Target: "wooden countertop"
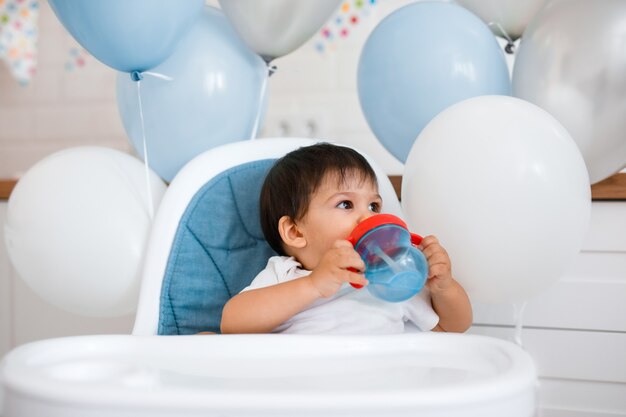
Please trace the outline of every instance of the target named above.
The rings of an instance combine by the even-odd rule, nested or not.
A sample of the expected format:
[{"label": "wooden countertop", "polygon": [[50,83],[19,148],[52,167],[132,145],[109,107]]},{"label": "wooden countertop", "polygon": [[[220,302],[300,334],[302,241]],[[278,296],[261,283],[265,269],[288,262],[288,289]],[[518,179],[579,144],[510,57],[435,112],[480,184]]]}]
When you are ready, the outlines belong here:
[{"label": "wooden countertop", "polygon": [[8,199],[17,181],[16,179],[0,179],[0,200],[4,200]]},{"label": "wooden countertop", "polygon": [[[626,173],[618,173],[591,186],[592,196],[593,201],[626,201]],[[390,179],[398,196],[401,197],[401,188],[402,176],[390,176]]]},{"label": "wooden countertop", "polygon": [[[592,197],[594,201],[626,201],[626,173],[618,173],[592,186]],[[7,200],[9,197],[17,181],[16,179],[0,179],[0,200]],[[390,176],[390,179],[399,197],[400,195],[402,176]]]}]

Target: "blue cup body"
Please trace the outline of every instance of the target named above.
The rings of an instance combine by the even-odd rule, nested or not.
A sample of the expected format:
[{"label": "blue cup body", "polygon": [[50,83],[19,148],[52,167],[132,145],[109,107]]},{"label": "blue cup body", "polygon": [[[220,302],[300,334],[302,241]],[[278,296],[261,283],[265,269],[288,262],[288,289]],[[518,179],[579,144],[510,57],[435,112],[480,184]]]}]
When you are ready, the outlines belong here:
[{"label": "blue cup body", "polygon": [[365,275],[369,282],[368,289],[371,294],[380,299],[391,302],[397,302],[404,301],[414,296],[424,287],[428,274],[428,263],[422,252],[411,244],[410,233],[403,227],[393,224],[384,224],[371,230],[361,237],[354,247],[366,264]]}]

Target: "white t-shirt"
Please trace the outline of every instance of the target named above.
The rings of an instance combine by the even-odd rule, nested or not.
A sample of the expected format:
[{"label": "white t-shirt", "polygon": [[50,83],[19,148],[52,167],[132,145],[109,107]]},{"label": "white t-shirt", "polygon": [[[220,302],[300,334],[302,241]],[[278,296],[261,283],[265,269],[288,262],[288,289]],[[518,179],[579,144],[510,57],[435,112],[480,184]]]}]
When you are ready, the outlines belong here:
[{"label": "white t-shirt", "polygon": [[[406,301],[394,303],[381,300],[373,296],[365,289],[355,289],[346,283],[336,294],[328,298],[323,298],[315,302],[307,308],[273,330],[274,333],[300,333],[313,334],[322,333],[359,334],[387,334],[404,332],[406,322],[410,322],[423,331],[428,331],[437,325],[439,318],[431,306],[429,291],[425,287],[415,296]],[[274,256],[269,259],[266,268],[257,275],[250,285],[241,291],[267,287],[306,276],[312,272],[301,268],[301,264],[292,257]]]}]

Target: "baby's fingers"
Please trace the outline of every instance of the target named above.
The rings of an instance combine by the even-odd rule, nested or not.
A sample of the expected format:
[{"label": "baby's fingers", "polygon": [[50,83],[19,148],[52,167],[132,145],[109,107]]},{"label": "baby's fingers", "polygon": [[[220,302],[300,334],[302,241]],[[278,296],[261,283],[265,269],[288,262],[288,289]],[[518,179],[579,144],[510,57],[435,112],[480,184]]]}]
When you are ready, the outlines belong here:
[{"label": "baby's fingers", "polygon": [[420,243],[419,248],[422,250],[433,244],[438,244],[439,242],[435,235],[429,235],[424,237]]},{"label": "baby's fingers", "polygon": [[365,263],[354,249],[351,243],[346,240],[337,240],[334,245],[334,249],[342,261],[342,262],[337,265],[341,268],[346,269],[345,282],[347,282],[355,288],[361,288],[369,283],[368,282],[363,275],[359,273],[365,271]]},{"label": "baby's fingers", "polygon": [[334,248],[332,251],[335,257],[334,260],[337,267],[344,269],[355,270],[355,272],[364,271],[365,269],[365,264],[359,255],[354,249],[350,243],[344,240],[339,240],[334,244]]},{"label": "baby's fingers", "polygon": [[368,285],[368,281],[364,276],[364,275],[353,272],[349,272],[349,278],[347,282],[349,282],[352,287],[359,289],[367,285]]},{"label": "baby's fingers", "polygon": [[429,236],[423,240],[427,243],[422,243],[420,248],[426,257],[429,258],[435,255],[442,254],[447,257],[448,256],[447,252],[439,242],[435,236]]},{"label": "baby's fingers", "polygon": [[435,277],[444,277],[451,276],[451,269],[449,264],[441,263],[436,263],[438,264],[430,265],[429,268],[428,275],[428,279]]}]

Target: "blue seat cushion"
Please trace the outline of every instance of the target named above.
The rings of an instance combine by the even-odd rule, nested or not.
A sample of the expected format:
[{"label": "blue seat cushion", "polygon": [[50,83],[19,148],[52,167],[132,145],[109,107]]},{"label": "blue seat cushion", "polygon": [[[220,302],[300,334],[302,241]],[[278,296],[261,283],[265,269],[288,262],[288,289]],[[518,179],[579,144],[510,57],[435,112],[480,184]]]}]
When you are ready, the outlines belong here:
[{"label": "blue seat cushion", "polygon": [[269,257],[276,255],[264,239],[259,220],[259,197],[263,179],[275,160],[260,160],[233,167],[210,180],[195,194],[180,220],[164,274],[160,303],[158,335],[184,335],[207,331],[219,333],[223,306],[233,296],[240,292],[265,266]]}]

